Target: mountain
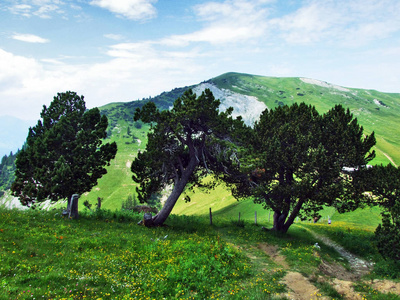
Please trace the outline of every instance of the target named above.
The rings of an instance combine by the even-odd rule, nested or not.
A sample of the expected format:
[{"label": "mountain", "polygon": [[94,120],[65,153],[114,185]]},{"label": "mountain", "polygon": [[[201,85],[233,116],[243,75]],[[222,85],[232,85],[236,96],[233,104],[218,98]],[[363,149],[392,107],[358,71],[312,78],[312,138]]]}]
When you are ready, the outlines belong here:
[{"label": "mountain", "polygon": [[[336,104],[340,104],[350,109],[368,134],[375,130],[377,144],[375,148],[377,155],[372,164],[400,164],[400,129],[399,125],[400,115],[400,94],[385,93],[376,91],[344,87],[313,79],[305,78],[288,78],[268,77],[235,73],[227,73],[195,85],[178,88],[151,98],[122,103],[113,103],[100,107],[101,112],[109,117],[108,139],[118,143],[118,152],[116,158],[112,162],[107,174],[99,180],[98,185],[89,193],[83,194],[83,201],[87,200],[92,203],[97,203],[97,197],[103,198],[103,206],[110,209],[121,209],[121,202],[135,193],[135,185],[131,177],[130,164],[139,151],[144,150],[147,138],[148,125],[133,121],[134,110],[149,101],[153,101],[161,109],[167,109],[171,107],[174,101],[190,88],[198,95],[206,88],[210,88],[216,98],[221,100],[221,110],[230,106],[234,108],[234,115],[241,114],[247,124],[253,124],[264,109],[269,109],[285,104],[289,105],[295,102],[304,102],[315,106],[320,113],[326,112]],[[222,189],[212,195],[213,199],[226,199],[227,203],[236,203],[228,191]],[[199,193],[196,197],[200,200],[207,196]],[[194,203],[184,205],[193,207]]]},{"label": "mountain", "polygon": [[[98,185],[89,192],[82,195],[81,205],[86,200],[95,205],[98,197],[103,198],[103,207],[111,209],[120,209],[122,202],[135,193],[135,184],[132,179],[130,165],[138,152],[144,150],[147,140],[148,125],[133,121],[134,110],[152,100],[161,109],[169,109],[175,100],[183,94],[185,90],[191,88],[196,94],[200,94],[205,88],[209,88],[217,98],[221,100],[221,110],[231,106],[235,109],[233,115],[242,115],[247,124],[252,125],[264,109],[271,109],[278,106],[298,102],[304,102],[315,106],[321,114],[338,104],[350,109],[368,134],[374,131],[377,139],[377,144],[375,148],[377,155],[372,164],[400,164],[400,94],[385,93],[377,91],[344,87],[314,79],[294,77],[290,78],[268,77],[235,73],[227,73],[195,85],[177,88],[154,97],[135,101],[112,103],[99,107],[100,111],[109,118],[108,136],[107,141],[116,141],[118,145],[118,152],[108,169],[108,173],[98,181]],[[229,198],[229,201],[234,201],[226,190],[221,190],[215,199]]]},{"label": "mountain", "polygon": [[298,102],[304,102],[315,106],[320,113],[324,113],[337,104],[340,104],[350,109],[368,134],[374,131],[377,139],[376,149],[377,157],[373,163],[391,163],[397,166],[400,162],[400,129],[398,125],[400,114],[400,94],[379,92],[379,91],[344,87],[313,79],[292,77],[294,78],[269,77],[235,73],[227,73],[222,75],[192,86],[177,88],[169,92],[165,92],[153,98],[123,103],[113,103],[100,108],[101,112],[108,115],[112,128],[122,119],[128,122],[132,121],[133,115],[136,108],[149,101],[154,101],[159,108],[168,109],[176,98],[182,95],[185,90],[192,88],[196,94],[200,94],[205,88],[209,88],[213,93],[215,97],[222,101],[220,109],[224,110],[231,105],[234,109],[233,116],[241,115],[247,124],[252,125],[264,109],[269,109],[282,105],[288,105]]}]

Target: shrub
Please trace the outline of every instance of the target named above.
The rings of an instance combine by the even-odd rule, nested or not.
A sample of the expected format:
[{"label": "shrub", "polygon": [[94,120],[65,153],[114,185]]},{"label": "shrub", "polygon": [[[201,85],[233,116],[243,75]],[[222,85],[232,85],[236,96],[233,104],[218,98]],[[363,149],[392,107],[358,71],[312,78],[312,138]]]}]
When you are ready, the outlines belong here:
[{"label": "shrub", "polygon": [[400,219],[392,219],[388,213],[382,213],[382,223],[377,228],[375,232],[376,244],[379,252],[386,260],[386,258],[394,260],[400,260]]}]

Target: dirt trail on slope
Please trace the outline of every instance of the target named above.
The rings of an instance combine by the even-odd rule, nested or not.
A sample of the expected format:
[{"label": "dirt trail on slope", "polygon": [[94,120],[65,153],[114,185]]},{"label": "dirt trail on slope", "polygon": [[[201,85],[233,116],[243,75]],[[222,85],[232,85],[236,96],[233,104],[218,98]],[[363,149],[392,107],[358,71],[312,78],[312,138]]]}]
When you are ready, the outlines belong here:
[{"label": "dirt trail on slope", "polygon": [[[347,259],[350,265],[350,270],[348,270],[341,265],[336,263],[329,263],[322,260],[318,270],[324,275],[317,275],[317,281],[327,283],[337,291],[345,300],[358,300],[363,299],[362,295],[354,290],[353,286],[355,282],[359,282],[363,276],[367,274],[372,270],[373,264],[360,258],[349,252],[342,247],[326,237],[318,234],[309,229],[306,229],[319,241],[333,248],[342,256]],[[274,261],[279,266],[288,272],[281,282],[287,285],[288,291],[284,296],[293,300],[312,300],[316,299],[320,300],[331,299],[328,297],[322,296],[320,291],[310,281],[307,277],[298,272],[290,271],[290,267],[286,261],[284,256],[280,254],[277,246],[263,243],[257,246]],[[374,289],[383,293],[387,293],[400,294],[400,283],[396,283],[388,280],[374,280],[363,283],[370,285]],[[310,276],[315,278],[315,273]]]},{"label": "dirt trail on slope", "polygon": [[324,242],[322,243],[333,248],[343,257],[349,262],[351,270],[349,277],[344,279],[350,279],[354,281],[361,279],[361,277],[369,273],[373,268],[373,264],[362,259],[353,254],[346,250],[341,246],[337,244],[328,238],[324,236],[318,234],[311,230],[307,229],[317,240]]},{"label": "dirt trail on slope", "polygon": [[[305,228],[307,230],[318,240],[333,248],[343,257],[348,260],[351,270],[347,271],[344,267],[337,264],[329,264],[323,261],[319,267],[320,271],[324,274],[334,278],[331,284],[338,292],[339,294],[343,295],[345,299],[362,299],[362,296],[354,291],[353,286],[354,283],[361,280],[363,276],[369,273],[373,268],[373,263],[364,260],[351,253],[325,236],[320,235],[309,229]],[[369,285],[374,289],[382,293],[392,293],[400,296],[400,284],[389,280],[373,280],[371,281],[364,281],[364,283]]]},{"label": "dirt trail on slope", "polygon": [[[282,282],[286,285],[288,289],[288,293],[282,295],[289,299],[298,300],[309,300],[311,299],[328,300],[329,298],[321,296],[320,291],[304,276],[298,272],[288,271],[284,278],[283,277]],[[284,256],[279,253],[277,246],[263,243],[257,247],[265,253],[279,266],[286,270],[289,270],[290,268],[286,261]]]}]

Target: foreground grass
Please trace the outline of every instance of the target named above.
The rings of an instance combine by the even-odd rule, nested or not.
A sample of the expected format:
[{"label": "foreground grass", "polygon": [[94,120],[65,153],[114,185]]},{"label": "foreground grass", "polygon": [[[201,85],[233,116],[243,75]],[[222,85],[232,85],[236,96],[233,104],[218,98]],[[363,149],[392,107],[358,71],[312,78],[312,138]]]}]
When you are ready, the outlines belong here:
[{"label": "foreground grass", "polygon": [[[327,246],[317,250],[313,247],[315,240],[304,226],[315,227],[306,224],[293,226],[287,235],[281,235],[261,229],[261,223],[258,227],[252,222],[237,222],[219,219],[210,227],[207,218],[192,216],[170,216],[167,227],[147,228],[135,224],[141,216],[127,212],[101,210],[94,213],[86,211],[79,220],[64,219],[57,211],[21,211],[0,209],[0,299],[145,299],[282,299],[288,288],[280,282],[288,270],[265,254],[260,244],[275,245],[285,257],[290,270],[306,274],[316,274],[321,261],[338,261],[339,255]],[[368,294],[368,290],[363,291],[360,284],[361,293]]]},{"label": "foreground grass", "polygon": [[[105,212],[83,216],[78,221],[65,219],[55,212],[6,210],[0,209],[1,254],[0,279],[0,296],[4,299],[24,299],[29,298],[64,299],[98,298],[105,299],[209,299],[225,297],[241,299],[246,298],[244,289],[254,289],[255,293],[270,294],[283,287],[266,289],[260,278],[265,274],[253,274],[250,269],[249,259],[234,247],[223,240],[212,227],[193,223],[193,218],[171,218],[169,227],[149,229],[135,224],[139,216],[119,213]],[[282,274],[268,274],[269,281],[277,281]]]}]

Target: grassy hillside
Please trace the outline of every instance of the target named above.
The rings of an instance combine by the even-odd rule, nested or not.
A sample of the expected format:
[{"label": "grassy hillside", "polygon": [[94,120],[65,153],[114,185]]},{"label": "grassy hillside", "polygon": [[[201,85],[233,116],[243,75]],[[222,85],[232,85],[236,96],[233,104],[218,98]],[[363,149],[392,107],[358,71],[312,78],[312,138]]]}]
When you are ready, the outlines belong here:
[{"label": "grassy hillside", "polygon": [[289,105],[295,102],[304,102],[315,106],[320,113],[324,113],[338,103],[349,109],[357,117],[359,122],[368,134],[374,131],[377,138],[377,157],[374,163],[377,164],[382,163],[386,164],[390,161],[388,157],[397,165],[400,165],[400,127],[398,126],[400,118],[400,94],[384,93],[373,90],[367,90],[341,87],[317,80],[294,78],[288,78],[268,77],[234,73],[228,73],[207,81],[216,85],[220,88],[227,89],[240,94],[244,94],[256,97],[267,105],[268,108],[273,108],[279,105]]},{"label": "grassy hillside", "polygon": [[[348,107],[357,118],[367,133],[375,131],[377,140],[376,152],[378,157],[372,162],[375,164],[392,162],[397,165],[400,163],[400,127],[398,123],[400,116],[400,94],[391,94],[370,90],[365,90],[339,87],[320,81],[307,79],[267,77],[233,73],[228,73],[207,81],[221,89],[226,89],[232,92],[256,97],[270,108],[286,104],[303,101],[309,104],[315,105],[320,112],[325,112],[337,104]],[[103,206],[112,209],[119,209],[128,196],[135,193],[135,185],[131,178],[130,163],[140,149],[144,149],[147,137],[148,125],[133,122],[133,115],[136,108],[149,101],[153,101],[162,109],[168,109],[173,103],[189,86],[163,93],[151,99],[146,99],[124,103],[111,103],[100,108],[101,112],[108,116],[110,125],[108,130],[109,140],[117,142],[118,146],[117,156],[108,169],[108,173],[100,180],[98,185],[89,193],[85,194],[82,198],[81,204],[86,200],[93,204],[97,203],[97,197],[104,198]],[[207,214],[210,206],[218,213],[223,213],[236,218],[240,208],[244,218],[249,214],[253,219],[254,211],[251,201],[239,203],[222,187],[218,187],[216,191],[212,191],[208,194],[201,193],[191,196],[193,202],[179,204],[173,211],[178,214]],[[261,215],[266,213],[261,207],[255,208]],[[226,206],[226,210],[220,210]]]},{"label": "grassy hillside", "polygon": [[[186,203],[183,196],[179,199],[172,212],[177,215],[191,215],[204,217],[208,218],[211,207],[213,220],[222,220],[235,222],[239,220],[239,212],[240,214],[240,219],[249,223],[261,223],[265,222],[273,224],[273,212],[268,209],[264,209],[261,204],[256,204],[250,199],[242,201],[237,201],[223,185],[219,185],[215,190],[208,192],[200,191],[194,192],[187,192],[191,199],[190,203]],[[378,207],[358,209],[353,212],[341,214],[331,207],[326,207],[321,213],[322,217],[318,223],[326,225],[329,217],[334,224],[347,224],[348,226],[359,227],[373,231],[381,222],[380,210]],[[296,224],[306,224],[311,223],[308,221],[302,222],[297,219]]]},{"label": "grassy hillside", "polygon": [[[130,164],[140,150],[145,148],[149,126],[133,121],[134,110],[152,99],[163,109],[167,109],[187,88],[180,88],[154,98],[126,103],[112,103],[100,108],[109,118],[108,141],[117,141],[119,153],[108,168],[108,172],[90,192],[81,196],[80,203],[81,219],[77,221],[62,218],[59,211],[21,211],[0,209],[0,299],[27,299],[42,297],[48,299],[164,299],[290,299],[299,292],[292,282],[298,282],[301,287],[309,287],[307,292],[311,297],[330,299],[400,299],[400,266],[383,260],[376,251],[373,232],[380,221],[380,212],[378,208],[356,210],[352,213],[340,214],[330,207],[323,211],[323,218],[316,224],[297,220],[285,237],[260,228],[272,226],[272,213],[249,200],[237,202],[222,184],[209,191],[187,192],[191,199],[189,203],[180,198],[165,227],[147,229],[135,224],[142,216],[120,210],[122,202],[135,193],[135,185],[131,178]],[[399,94],[390,94],[332,86],[326,83],[295,78],[275,78],[229,73],[208,81],[222,89],[257,97],[269,107],[303,101],[315,105],[322,113],[336,104],[342,104],[351,109],[368,132],[376,131],[378,143],[376,163],[400,162],[397,120],[399,116]],[[361,276],[358,269],[337,252],[324,237],[328,237],[363,259],[376,263]],[[103,199],[103,210],[91,212],[82,206],[86,200],[95,205],[99,196]],[[213,226],[209,225],[208,213],[211,207],[213,215]],[[327,224],[328,215],[332,220],[332,225]],[[313,247],[317,241],[321,248]],[[387,278],[398,278],[393,282]]]},{"label": "grassy hillside", "polygon": [[[306,295],[313,299],[399,299],[400,284],[386,279],[399,277],[399,270],[381,259],[373,246],[373,232],[346,224],[347,227],[309,224],[295,225],[288,235],[280,236],[260,228],[271,225],[264,220],[257,226],[245,222],[239,226],[229,221],[217,220],[213,226],[209,226],[207,218],[183,216],[172,216],[168,221],[168,227],[149,228],[135,225],[138,215],[101,210],[95,213],[82,214],[80,220],[71,220],[61,217],[60,211],[8,210],[0,209],[0,299],[229,299],[297,299]],[[374,268],[362,276],[354,265],[328,244],[326,239],[316,234],[330,237],[347,248],[352,248],[359,257],[375,262]],[[313,246],[318,241],[319,247]],[[356,298],[350,297],[358,293]]]}]

